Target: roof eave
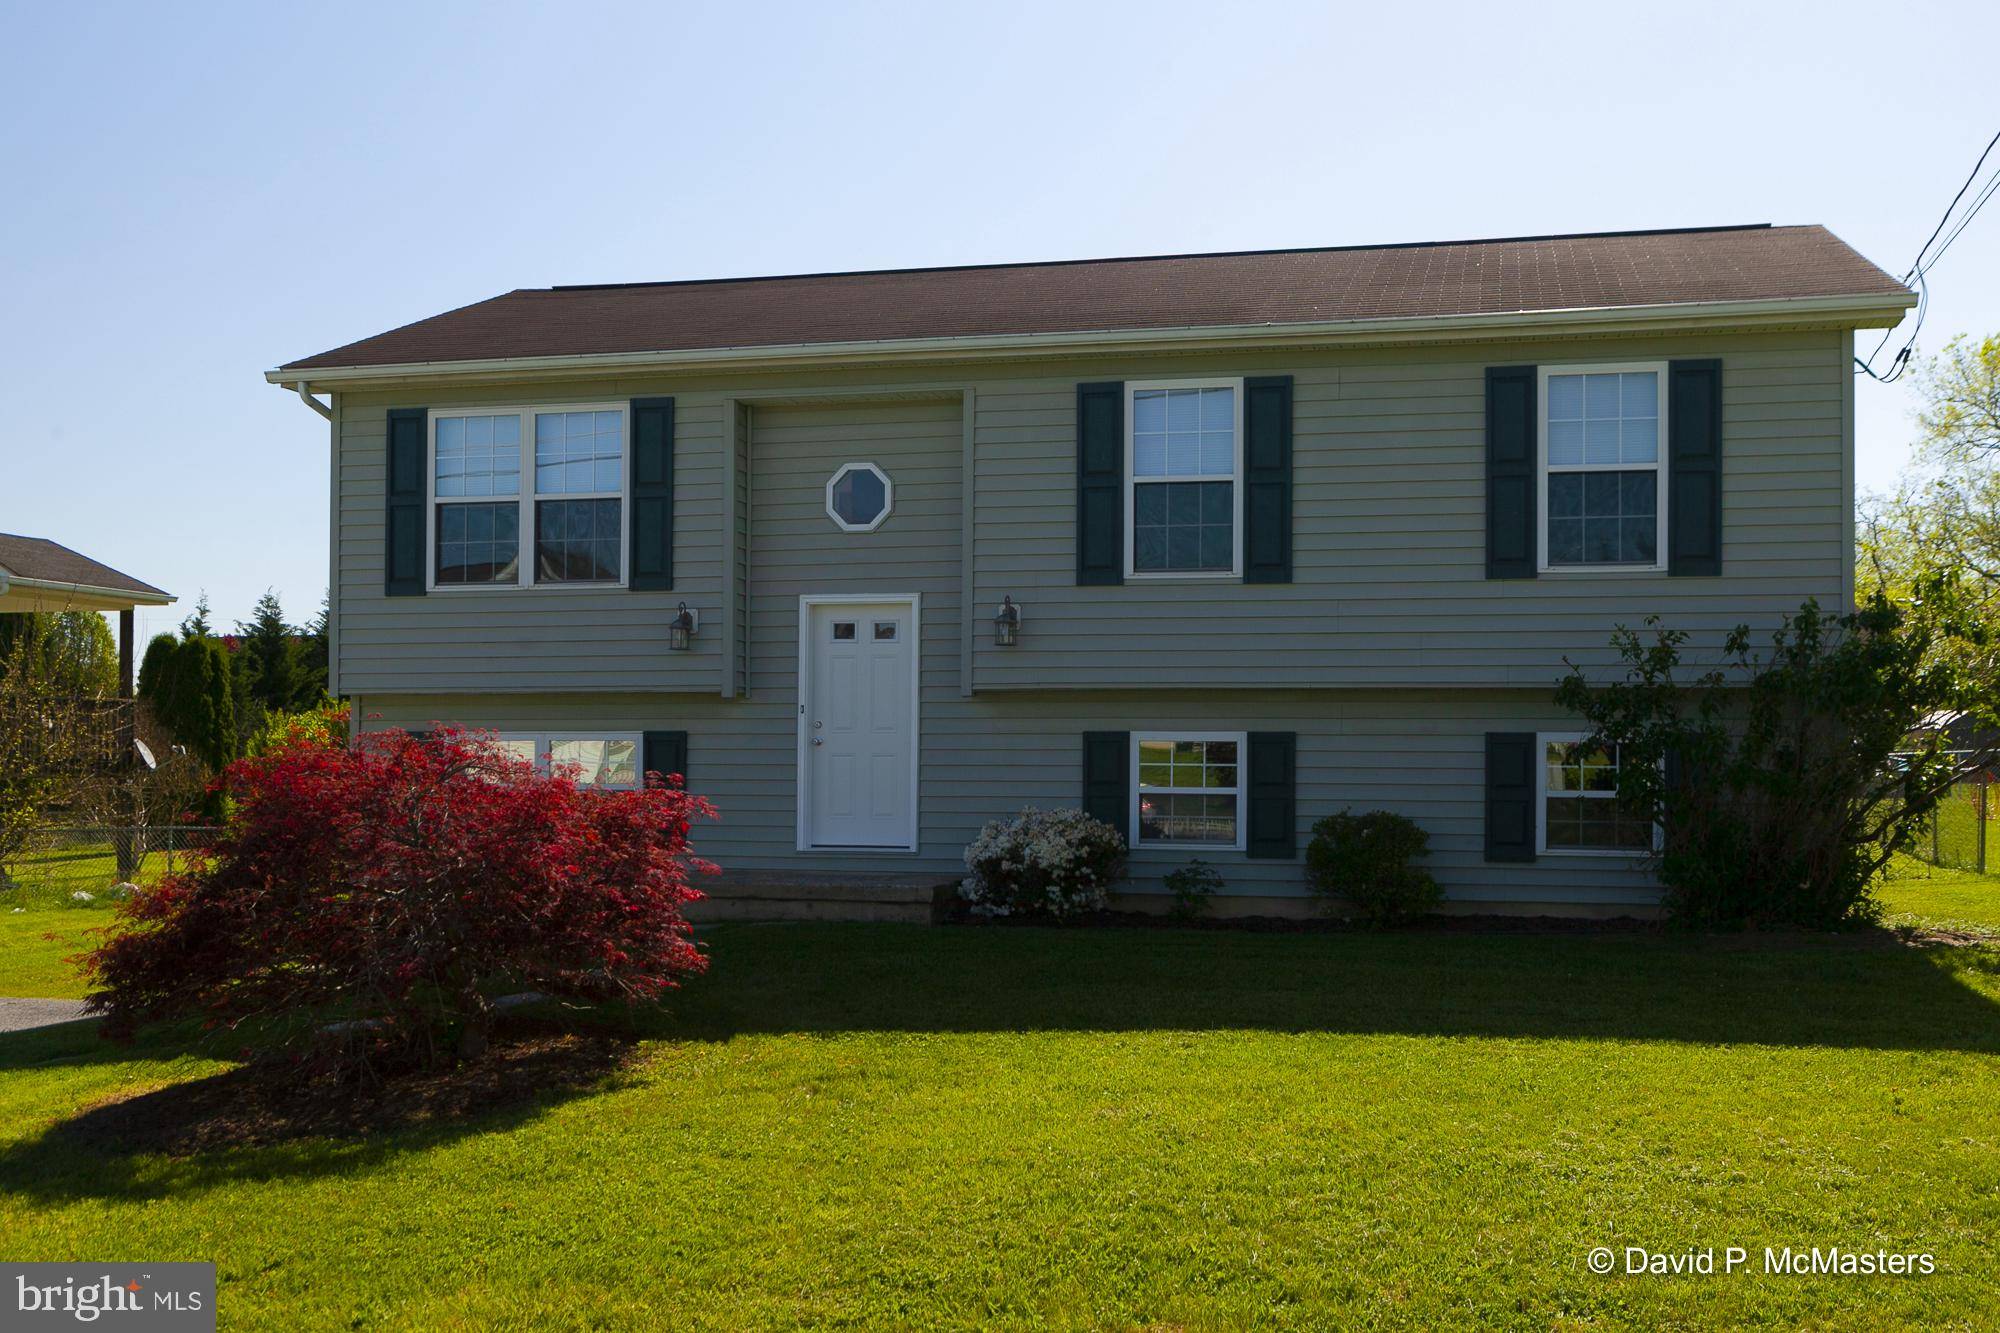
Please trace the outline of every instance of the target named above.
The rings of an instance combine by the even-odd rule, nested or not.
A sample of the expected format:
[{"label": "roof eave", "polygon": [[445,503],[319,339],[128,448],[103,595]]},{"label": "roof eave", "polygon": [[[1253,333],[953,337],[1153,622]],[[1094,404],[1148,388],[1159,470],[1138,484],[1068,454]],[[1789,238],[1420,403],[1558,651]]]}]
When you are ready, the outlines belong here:
[{"label": "roof eave", "polygon": [[0,611],[123,610],[138,606],[165,606],[177,600],[173,595],[157,589],[142,591],[97,585],[28,578],[0,571]]},{"label": "roof eave", "polygon": [[1888,328],[1898,324],[1917,298],[1906,292],[1754,301],[1707,302],[1298,323],[966,336],[422,362],[341,367],[280,367],[264,372],[269,383],[295,387],[303,383],[326,389],[442,379],[460,381],[719,368],[783,369],[877,362],[1006,359],[1083,352],[1118,353],[1305,344],[1323,346],[1553,337],[1572,334],[1798,326]]}]

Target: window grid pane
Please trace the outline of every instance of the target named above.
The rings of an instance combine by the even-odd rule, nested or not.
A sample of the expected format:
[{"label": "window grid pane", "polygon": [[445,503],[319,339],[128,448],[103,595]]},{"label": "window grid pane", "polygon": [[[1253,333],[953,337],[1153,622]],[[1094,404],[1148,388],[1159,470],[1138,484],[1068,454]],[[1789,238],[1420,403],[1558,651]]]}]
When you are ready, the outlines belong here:
[{"label": "window grid pane", "polygon": [[1133,395],[1133,474],[1138,478],[1231,477],[1235,470],[1235,390],[1229,387],[1137,390]]},{"label": "window grid pane", "polygon": [[513,501],[498,503],[439,503],[435,508],[436,542],[436,582],[439,586],[518,582],[519,508]]},{"label": "window grid pane", "polygon": [[536,582],[578,581],[615,582],[620,576],[621,522],[622,502],[618,500],[541,501],[536,503]]},{"label": "window grid pane", "polygon": [[1552,472],[1548,478],[1548,564],[1656,564],[1658,547],[1658,475],[1653,469],[1638,471]]},{"label": "window grid pane", "polygon": [[614,411],[536,413],[536,493],[544,495],[583,494],[621,491],[623,482],[624,414]]},{"label": "window grid pane", "polygon": [[1139,841],[1232,844],[1236,843],[1240,801],[1238,742],[1155,739],[1139,742]]},{"label": "window grid pane", "polygon": [[1548,463],[1550,467],[1655,464],[1658,460],[1659,377],[1656,371],[1555,374],[1548,378]]},{"label": "window grid pane", "polygon": [[1228,572],[1234,565],[1234,482],[1155,482],[1134,484],[1133,568],[1138,571]]},{"label": "window grid pane", "polygon": [[1654,833],[1651,821],[1627,811],[1617,795],[1619,757],[1616,749],[1589,748],[1577,742],[1551,741],[1545,746],[1544,843],[1550,849],[1636,851],[1652,850]]},{"label": "window grid pane", "polygon": [[436,422],[434,483],[436,497],[506,496],[519,494],[520,450],[520,418],[516,414],[465,417],[442,417]]}]

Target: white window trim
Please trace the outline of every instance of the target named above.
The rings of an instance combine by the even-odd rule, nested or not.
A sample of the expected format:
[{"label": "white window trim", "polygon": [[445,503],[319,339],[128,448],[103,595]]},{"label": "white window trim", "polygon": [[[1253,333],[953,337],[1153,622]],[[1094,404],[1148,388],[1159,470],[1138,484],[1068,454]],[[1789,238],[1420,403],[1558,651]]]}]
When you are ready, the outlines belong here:
[{"label": "white window trim", "polygon": [[[1548,758],[1547,749],[1550,744],[1575,744],[1589,739],[1590,732],[1540,732],[1536,734],[1535,822],[1537,855],[1636,860],[1646,858],[1650,853],[1642,850],[1605,848],[1549,847],[1547,841]],[[1662,847],[1662,829],[1656,823],[1653,830],[1653,853]],[[1579,793],[1589,799],[1608,799],[1607,796]]]},{"label": "white window trim", "polygon": [[[1247,848],[1248,803],[1247,788],[1248,749],[1246,732],[1175,730],[1132,732],[1129,753],[1130,794],[1128,817],[1127,842],[1131,849],[1243,851]],[[1237,804],[1236,838],[1233,844],[1204,841],[1140,840],[1140,811],[1142,795],[1139,760],[1141,741],[1167,741],[1236,742],[1238,777],[1235,789],[1209,788],[1200,789],[1146,788],[1150,792],[1217,795],[1234,794]]]},{"label": "white window trim", "polygon": [[[427,411],[426,442],[425,568],[427,593],[486,593],[526,588],[603,590],[627,587],[630,575],[630,489],[632,434],[630,403],[624,402],[476,406]],[[436,432],[440,419],[512,415],[521,417],[521,465],[518,495],[519,541],[515,582],[468,584],[440,584],[437,580],[437,512],[440,498],[436,493]],[[537,413],[582,412],[619,412],[626,431],[620,469],[620,488],[616,491],[536,496],[534,418]],[[553,500],[592,500],[613,499],[620,500],[620,577],[615,581],[535,580],[535,503],[538,498]],[[443,503],[502,503],[509,497],[443,496]]]},{"label": "white window trim", "polygon": [[[885,470],[872,461],[858,461],[842,464],[829,479],[825,487],[824,507],[827,515],[841,531],[851,533],[873,532],[885,523],[894,511],[894,483]],[[834,503],[834,489],[842,478],[854,471],[870,471],[882,481],[884,489],[884,505],[880,514],[871,522],[864,524],[852,524],[843,519],[836,511]]]},{"label": "white window trim", "polygon": [[634,748],[636,782],[630,784],[618,783],[596,783],[591,785],[607,790],[637,790],[643,784],[645,770],[644,740],[641,732],[598,732],[579,729],[558,729],[538,732],[502,731],[494,733],[496,740],[502,742],[532,742],[535,747],[535,768],[546,776],[552,769],[551,757],[553,745],[559,741],[582,741],[631,742]]},{"label": "white window trim", "polygon": [[[1241,580],[1243,567],[1244,478],[1245,462],[1244,418],[1244,381],[1243,377],[1126,381],[1123,408],[1124,536],[1124,577],[1136,581]],[[1138,479],[1134,470],[1134,402],[1137,392],[1170,389],[1198,389],[1203,388],[1230,388],[1234,390],[1233,471],[1227,478],[1218,474]],[[1135,566],[1136,486],[1143,484],[1161,484],[1177,481],[1197,482],[1227,480],[1233,482],[1232,563],[1230,571],[1137,570]]]},{"label": "white window trim", "polygon": [[[1668,362],[1662,361],[1538,366],[1537,403],[1537,509],[1538,572],[1552,575],[1622,573],[1655,573],[1667,570],[1670,501],[1667,467],[1669,448]],[[1630,373],[1654,372],[1658,383],[1658,442],[1653,470],[1656,474],[1656,558],[1652,564],[1628,563],[1551,565],[1548,554],[1548,496],[1550,469],[1548,461],[1548,382],[1552,375]],[[1631,472],[1645,470],[1646,464],[1570,464],[1556,470],[1564,472]]]}]

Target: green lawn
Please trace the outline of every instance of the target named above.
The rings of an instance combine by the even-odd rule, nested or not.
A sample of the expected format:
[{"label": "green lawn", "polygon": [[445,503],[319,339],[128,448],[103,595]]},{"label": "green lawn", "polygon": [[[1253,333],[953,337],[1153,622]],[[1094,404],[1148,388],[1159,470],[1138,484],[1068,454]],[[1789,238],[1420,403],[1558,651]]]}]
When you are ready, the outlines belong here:
[{"label": "green lawn", "polygon": [[82,998],[86,985],[67,960],[89,949],[95,942],[91,932],[112,922],[114,914],[105,906],[86,909],[53,910],[45,908],[19,911],[0,907],[0,997]]},{"label": "green lawn", "polygon": [[1932,926],[1975,934],[2000,934],[2000,875],[1982,875],[1973,871],[1930,866],[1911,857],[1897,857],[1890,876],[1877,890],[1891,924]]},{"label": "green lawn", "polygon": [[[50,1128],[93,1104],[222,1068],[169,1041],[119,1050],[79,1026],[0,1037],[0,1227],[8,1259],[160,1256],[218,1261],[224,1327],[1033,1326],[1975,1327],[1989,1325],[2000,1254],[2000,950],[1660,936],[1328,935],[732,924],[708,932],[716,967],[645,1027],[644,1065],[593,1090],[467,1124],[169,1160],[79,1149]],[[1593,1277],[1583,1261],[1596,1246],[1829,1246],[1933,1252],[1932,1277]]]}]

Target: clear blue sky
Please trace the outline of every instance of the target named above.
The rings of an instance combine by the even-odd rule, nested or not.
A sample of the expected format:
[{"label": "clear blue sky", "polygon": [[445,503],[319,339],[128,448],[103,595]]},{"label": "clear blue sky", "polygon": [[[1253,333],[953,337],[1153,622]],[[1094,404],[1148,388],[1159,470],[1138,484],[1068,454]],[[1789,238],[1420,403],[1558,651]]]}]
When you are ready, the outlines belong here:
[{"label": "clear blue sky", "polygon": [[[316,609],[326,580],[327,434],[323,421],[259,374],[275,364],[518,286],[1771,221],[1824,223],[1887,269],[1901,273],[2000,118],[1992,90],[2000,5],[1955,5],[1189,5],[791,6],[342,4],[292,12],[266,5],[37,5],[0,6],[6,132],[1,138],[0,529],[59,539],[182,595],[182,606],[149,614],[141,630],[170,627],[205,587],[221,622],[239,619],[268,585],[300,620]],[[1956,332],[2000,332],[2000,204],[1978,220],[1935,272],[1926,347]],[[1892,483],[1909,437],[1907,390],[1863,383],[1858,396],[1863,485]]]}]

